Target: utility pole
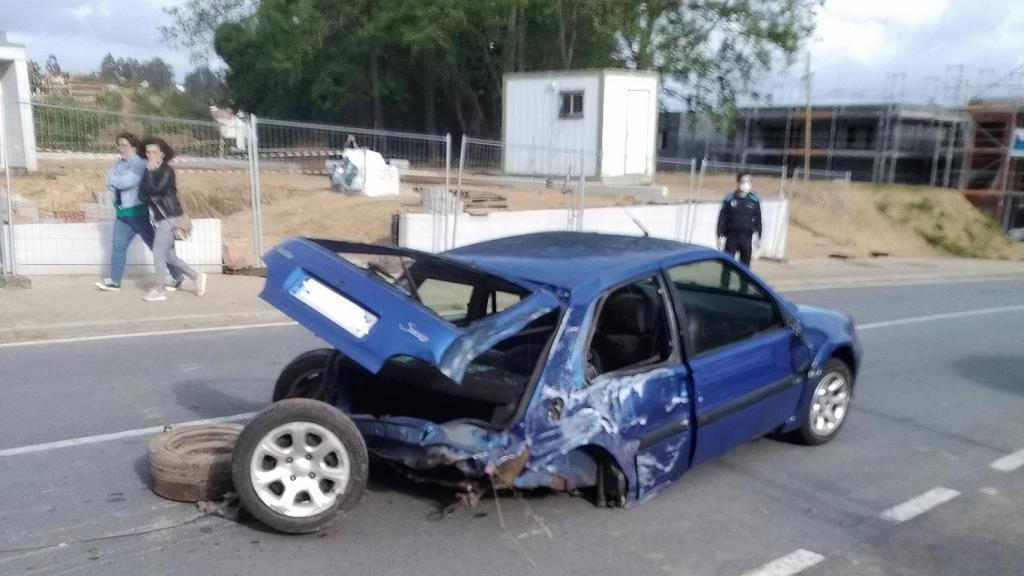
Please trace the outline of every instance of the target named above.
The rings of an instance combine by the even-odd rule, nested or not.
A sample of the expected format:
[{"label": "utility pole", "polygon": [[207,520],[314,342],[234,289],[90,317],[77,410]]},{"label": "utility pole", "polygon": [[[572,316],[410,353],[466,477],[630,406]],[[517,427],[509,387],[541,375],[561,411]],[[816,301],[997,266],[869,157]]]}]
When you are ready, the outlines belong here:
[{"label": "utility pole", "polygon": [[811,111],[811,89],[812,85],[811,64],[811,56],[809,48],[806,54],[806,67],[804,79],[805,83],[805,94],[806,98],[805,105],[805,124],[804,129],[805,133],[804,152],[804,178],[805,182],[809,180],[812,142],[811,133],[812,124]]}]

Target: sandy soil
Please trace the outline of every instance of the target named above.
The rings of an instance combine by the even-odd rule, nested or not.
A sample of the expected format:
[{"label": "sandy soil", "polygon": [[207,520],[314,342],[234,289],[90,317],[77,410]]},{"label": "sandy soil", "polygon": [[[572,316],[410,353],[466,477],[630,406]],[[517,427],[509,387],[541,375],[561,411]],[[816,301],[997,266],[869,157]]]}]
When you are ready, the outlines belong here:
[{"label": "sandy soil", "polygon": [[[791,258],[821,257],[835,254],[864,257],[874,251],[901,256],[961,255],[1024,259],[1024,247],[1012,244],[958,192],[924,187],[881,187],[856,183],[816,181],[788,183],[786,192],[792,201],[787,251]],[[330,191],[326,176],[263,172],[262,176],[264,248],[292,235],[333,237],[366,242],[389,242],[393,216],[404,211],[420,211],[421,201],[417,185],[403,183],[400,197],[384,199],[352,197]],[[222,218],[226,259],[246,259],[252,253],[251,238],[252,225],[248,174],[241,171],[202,171],[178,167],[179,190],[192,216]],[[13,194],[30,201],[38,210],[40,220],[80,212],[82,203],[102,201],[106,160],[42,161],[39,172],[12,176]],[[667,187],[671,198],[719,199],[735,187],[732,174],[709,174],[691,188],[690,172],[660,173],[656,183]],[[573,198],[557,189],[532,189],[474,186],[475,191],[499,193],[506,197],[509,211],[572,206]],[[778,197],[780,185],[778,177],[754,176],[754,188],[765,198]],[[630,198],[589,195],[587,207],[631,204]]]}]

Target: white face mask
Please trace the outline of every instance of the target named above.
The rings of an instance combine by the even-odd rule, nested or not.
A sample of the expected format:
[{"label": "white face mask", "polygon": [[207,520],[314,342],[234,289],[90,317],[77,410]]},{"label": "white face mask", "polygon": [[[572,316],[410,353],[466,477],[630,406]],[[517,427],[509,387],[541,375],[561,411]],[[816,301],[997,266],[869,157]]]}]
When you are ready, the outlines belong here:
[{"label": "white face mask", "polygon": [[744,181],[740,183],[739,187],[739,191],[745,194],[750,192],[752,188],[751,183],[747,181]]}]

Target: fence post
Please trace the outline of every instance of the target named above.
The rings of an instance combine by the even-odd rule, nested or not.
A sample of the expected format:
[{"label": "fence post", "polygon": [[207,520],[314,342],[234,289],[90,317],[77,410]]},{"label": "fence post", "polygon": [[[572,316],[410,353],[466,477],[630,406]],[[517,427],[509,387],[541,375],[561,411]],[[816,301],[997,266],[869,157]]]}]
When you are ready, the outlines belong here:
[{"label": "fence post", "polygon": [[248,118],[248,139],[250,184],[253,237],[254,262],[257,268],[262,266],[262,234],[261,201],[259,169],[258,122],[256,114],[250,114]]},{"label": "fence post", "polygon": [[454,214],[454,219],[452,233],[452,246],[454,249],[457,245],[457,233],[459,221],[462,211],[462,206],[461,201],[463,197],[462,190],[462,183],[464,171],[464,167],[467,150],[467,137],[463,133],[461,141],[457,181],[457,189],[455,201]]},{"label": "fence post", "polygon": [[785,163],[781,167],[781,172],[780,185],[779,196],[780,200],[785,197],[785,193],[786,173],[787,172]]},{"label": "fence post", "polygon": [[[691,212],[691,216],[689,229],[687,233],[687,242],[692,244],[698,217],[698,208],[700,199],[703,195],[703,183],[708,161],[706,157],[702,159],[697,181],[696,196],[694,196]],[[691,160],[695,163],[696,159]],[[717,243],[717,238],[714,239]]]},{"label": "fence post", "polygon": [[585,205],[585,196],[586,190],[585,186],[586,174],[585,163],[586,157],[585,148],[581,146],[580,155],[581,160],[580,171],[580,176],[578,198],[578,215],[576,225],[578,233],[583,231]]},{"label": "fence post", "polygon": [[17,276],[17,264],[14,226],[15,222],[12,199],[9,158],[9,143],[7,127],[7,102],[1,86],[0,89],[0,159],[3,163],[8,224],[4,230],[5,239],[0,242],[3,246],[3,254],[7,264],[3,268],[10,272],[10,276]]},{"label": "fence post", "polygon": [[451,191],[450,186],[450,175],[452,155],[452,139],[450,133],[446,133],[445,138],[446,155],[445,162],[445,196],[446,200],[444,204],[446,209],[444,213],[444,227],[443,250],[449,249],[449,215],[454,210],[450,202]]}]

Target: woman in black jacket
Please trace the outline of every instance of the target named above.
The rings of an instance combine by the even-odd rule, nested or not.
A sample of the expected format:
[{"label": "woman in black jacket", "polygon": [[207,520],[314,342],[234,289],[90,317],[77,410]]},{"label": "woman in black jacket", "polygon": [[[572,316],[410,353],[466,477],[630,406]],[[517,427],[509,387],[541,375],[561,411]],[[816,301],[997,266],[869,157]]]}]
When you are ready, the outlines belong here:
[{"label": "woman in black jacket", "polygon": [[147,162],[146,170],[141,180],[139,189],[149,208],[155,224],[153,250],[155,270],[155,285],[143,299],[147,301],[166,301],[165,289],[167,271],[172,268],[179,270],[194,282],[196,295],[201,296],[205,293],[207,277],[205,273],[197,273],[175,254],[173,231],[176,219],[184,214],[177,192],[175,174],[173,168],[167,164],[174,156],[173,150],[167,142],[159,138],[149,138],[143,143]]}]

